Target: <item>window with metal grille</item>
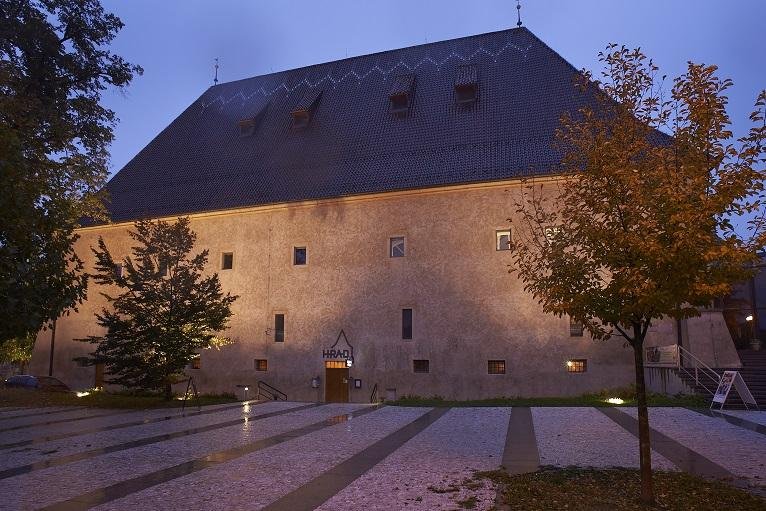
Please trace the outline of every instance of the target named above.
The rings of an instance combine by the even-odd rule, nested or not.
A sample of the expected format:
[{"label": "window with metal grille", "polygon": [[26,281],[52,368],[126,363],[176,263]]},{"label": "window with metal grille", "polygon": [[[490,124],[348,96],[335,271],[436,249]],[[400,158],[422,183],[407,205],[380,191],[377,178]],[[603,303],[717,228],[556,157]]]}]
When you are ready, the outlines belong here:
[{"label": "window with metal grille", "polygon": [[506,369],[505,360],[488,360],[488,374],[506,374]]},{"label": "window with metal grille", "polygon": [[223,253],[222,256],[222,263],[221,268],[224,270],[229,270],[233,268],[233,253]]},{"label": "window with metal grille", "polygon": [[268,367],[267,360],[265,359],[255,359],[254,363],[255,369],[256,371],[260,371],[264,372],[267,371]]},{"label": "window with metal grille", "polygon": [[417,359],[413,361],[413,371],[416,373],[429,373],[430,369],[429,360],[425,359]]},{"label": "window with metal grille", "polygon": [[293,264],[296,265],[307,265],[307,249],[304,247],[294,247],[294,251]]},{"label": "window with metal grille", "polygon": [[570,337],[582,337],[584,333],[584,328],[583,324],[577,321],[570,317]]},{"label": "window with metal grille", "polygon": [[275,342],[284,342],[285,338],[285,314],[275,314],[274,329],[274,338]]},{"label": "window with metal grille", "polygon": [[198,355],[191,360],[191,368],[194,369],[200,369],[201,367],[201,357]]},{"label": "window with metal grille", "polygon": [[587,359],[573,359],[566,362],[567,371],[571,373],[583,373],[587,371]]},{"label": "window with metal grille", "polygon": [[406,252],[405,247],[405,237],[391,237],[389,244],[390,252],[390,257],[394,258],[397,257],[404,257]]},{"label": "window with metal grille", "polygon": [[410,308],[402,309],[402,339],[413,339],[413,310]]}]

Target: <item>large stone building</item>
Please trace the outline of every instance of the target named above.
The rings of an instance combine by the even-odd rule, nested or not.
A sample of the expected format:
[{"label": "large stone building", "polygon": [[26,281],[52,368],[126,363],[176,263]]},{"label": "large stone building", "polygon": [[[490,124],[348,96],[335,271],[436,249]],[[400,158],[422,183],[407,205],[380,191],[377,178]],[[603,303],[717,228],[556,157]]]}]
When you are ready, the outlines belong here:
[{"label": "large stone building", "polygon": [[[189,216],[200,248],[211,250],[210,272],[218,272],[225,290],[239,295],[228,335],[237,342],[218,351],[208,349],[188,370],[204,392],[235,392],[238,386],[264,381],[286,392],[291,399],[367,401],[375,387],[382,398],[416,395],[452,398],[571,395],[630,384],[634,378],[631,350],[618,340],[594,342],[567,319],[545,315],[508,269],[512,254],[507,249],[513,198],[524,175],[550,180],[561,157],[552,143],[561,113],[574,110],[584,101],[572,83],[577,70],[524,27],[372,54],[217,85],[208,89],[109,182],[111,224],[81,228],[76,250],[90,270],[94,263],[90,249],[101,235],[115,256],[127,256],[131,245],[127,232],[135,219]],[[101,379],[98,369],[78,366],[72,359],[88,352],[92,346],[72,340],[100,332],[93,314],[106,304],[93,284],[87,302],[57,323],[52,373],[74,387],[91,387]],[[716,366],[740,363],[718,311],[686,323],[661,322],[650,333],[650,344],[682,343]],[[45,374],[49,368],[50,332],[42,332],[35,349],[32,372]]]}]

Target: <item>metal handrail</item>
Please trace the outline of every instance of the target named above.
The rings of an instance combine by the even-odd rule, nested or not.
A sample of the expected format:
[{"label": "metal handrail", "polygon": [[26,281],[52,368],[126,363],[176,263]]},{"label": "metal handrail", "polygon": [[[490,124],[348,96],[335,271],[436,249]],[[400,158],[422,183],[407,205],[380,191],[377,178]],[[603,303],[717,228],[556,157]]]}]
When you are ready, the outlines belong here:
[{"label": "metal handrail", "polygon": [[[679,354],[677,362],[677,366],[679,370],[694,378],[696,384],[704,389],[712,395],[714,395],[722,376],[697,357],[690,351],[678,344]],[[700,381],[700,376],[706,377],[711,382],[715,384],[713,391],[704,384]],[[686,357],[693,362],[693,373],[684,365],[683,358]]]},{"label": "metal handrail", "polygon": [[193,395],[196,401],[198,410],[201,410],[201,405],[199,399],[199,397],[196,386],[194,382],[193,377],[189,377],[187,381],[187,385],[182,404],[182,408],[181,413],[184,413],[190,389],[193,390]]},{"label": "metal handrail", "polygon": [[259,380],[257,384],[258,390],[257,399],[260,399],[261,395],[264,394],[268,396],[272,400],[283,400],[287,401],[287,394],[279,390],[263,381]]},{"label": "metal handrail", "polygon": [[374,386],[370,396],[370,403],[376,403],[377,401],[377,396],[378,386],[377,382]]}]

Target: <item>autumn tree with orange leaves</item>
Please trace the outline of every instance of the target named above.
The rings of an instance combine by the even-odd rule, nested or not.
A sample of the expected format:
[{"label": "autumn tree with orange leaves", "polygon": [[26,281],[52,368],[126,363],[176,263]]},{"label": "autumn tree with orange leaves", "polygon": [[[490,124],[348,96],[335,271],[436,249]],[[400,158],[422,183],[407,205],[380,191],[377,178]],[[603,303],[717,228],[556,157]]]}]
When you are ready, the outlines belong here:
[{"label": "autumn tree with orange leaves", "polygon": [[717,77],[716,66],[689,63],[685,74],[675,79],[669,93],[663,90],[664,79],[652,61],[641,52],[612,44],[598,56],[604,67],[599,81],[585,71],[576,85],[588,99],[584,108],[563,115],[556,137],[565,155],[554,183],[526,180],[515,203],[513,272],[547,312],[581,322],[595,340],[619,339],[630,344],[634,353],[640,447],[641,501],[654,501],[651,475],[650,442],[644,375],[643,343],[650,325],[664,318],[682,319],[697,316],[700,308],[730,291],[733,284],[749,278],[758,252],[766,244],[764,208],[766,89],[758,95],[747,136],[733,140],[725,93],[733,82]]}]

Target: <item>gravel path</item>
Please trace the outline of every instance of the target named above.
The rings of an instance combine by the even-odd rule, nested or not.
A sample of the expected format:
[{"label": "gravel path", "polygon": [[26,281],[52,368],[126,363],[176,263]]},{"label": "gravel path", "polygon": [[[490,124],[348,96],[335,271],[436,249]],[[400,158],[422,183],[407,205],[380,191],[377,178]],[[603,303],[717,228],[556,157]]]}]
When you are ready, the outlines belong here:
[{"label": "gravel path", "polygon": [[[649,408],[650,426],[730,471],[734,474],[748,480],[751,485],[763,486],[766,481],[766,436],[729,423],[725,419],[706,416],[684,408]],[[633,417],[637,416],[637,408],[622,409]]]},{"label": "gravel path", "polygon": [[410,408],[386,407],[371,413],[242,457],[220,466],[213,467],[142,491],[93,509],[100,511],[133,509],[172,510],[209,510],[258,509],[301,486],[317,476],[427,412],[429,408]]},{"label": "gravel path", "polygon": [[47,505],[79,495],[95,489],[197,458],[213,452],[242,445],[357,409],[361,405],[328,405],[270,418],[240,426],[234,426],[196,435],[174,439],[158,445],[150,445],[108,454],[95,458],[46,469],[0,481],[0,509],[26,510]]},{"label": "gravel path", "polygon": [[[633,468],[639,466],[639,454],[638,439],[596,409],[583,407],[557,407],[553,408],[533,408],[532,413],[542,465],[594,467],[628,467]],[[677,470],[674,464],[656,452],[652,450],[652,463],[654,468],[665,470]]]},{"label": "gravel path", "polygon": [[[473,509],[484,510],[492,508],[495,497],[495,490],[487,480],[471,481],[475,470],[492,470],[500,467],[511,408],[457,408],[452,410],[317,509],[327,511],[344,509],[389,511],[406,509],[423,510],[455,509],[460,507],[459,502],[469,503],[472,496],[476,500]],[[467,487],[462,484],[468,480]]]}]

